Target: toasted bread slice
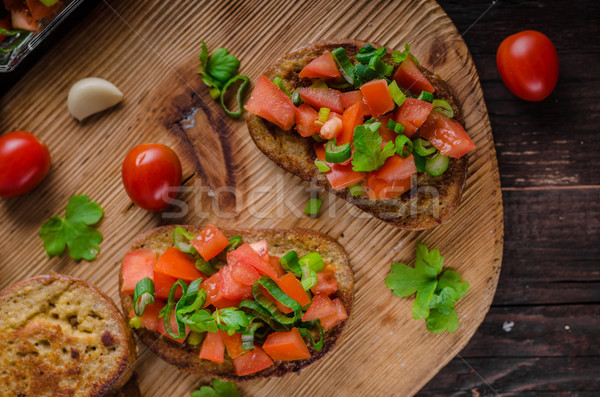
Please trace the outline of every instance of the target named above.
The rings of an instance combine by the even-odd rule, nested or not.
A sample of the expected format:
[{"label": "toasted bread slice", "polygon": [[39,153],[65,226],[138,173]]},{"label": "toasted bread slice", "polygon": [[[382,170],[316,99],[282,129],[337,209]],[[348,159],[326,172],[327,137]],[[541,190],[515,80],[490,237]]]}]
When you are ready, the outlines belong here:
[{"label": "toasted bread slice", "polygon": [[64,275],[55,274],[34,277],[14,284],[0,292],[0,396],[74,396],[78,397],[101,396],[116,390],[125,384],[131,375],[136,356],[133,336],[124,318],[110,298],[84,281]]},{"label": "toasted bread slice", "polygon": [[[382,220],[404,229],[417,230],[426,229],[442,223],[447,220],[459,203],[466,178],[467,168],[467,155],[457,159],[450,159],[449,169],[442,176],[433,176],[423,172],[419,173],[413,183],[413,189],[394,199],[370,200],[366,197],[352,197],[347,189],[337,191],[332,188],[325,175],[318,170],[314,163],[315,158],[314,139],[301,137],[295,130],[285,131],[273,124],[253,114],[247,113],[247,124],[251,137],[260,150],[281,167],[289,172],[330,191],[368,213]],[[298,77],[298,73],[311,61],[327,50],[331,51],[339,47],[343,47],[354,64],[356,54],[367,42],[349,40],[338,40],[310,44],[285,55],[274,64],[265,74],[270,79],[281,77],[288,90],[310,85],[313,80]],[[446,83],[433,73],[421,67],[422,71],[435,88],[434,98],[448,101],[454,109],[456,120],[464,126],[459,104]],[[383,59],[396,68],[398,64],[394,63],[389,53]]]},{"label": "toasted bread slice", "polygon": [[[221,365],[199,358],[200,346],[192,346],[172,341],[156,332],[141,328],[134,330],[139,338],[159,356],[182,371],[202,376],[216,377],[227,380],[238,381],[275,376],[281,376],[290,372],[298,371],[321,358],[333,349],[346,324],[346,320],[325,333],[324,347],[319,353],[309,344],[310,359],[295,361],[275,361],[275,365],[251,375],[240,377],[235,374],[231,358],[227,357]],[[353,299],[353,275],[347,254],[339,244],[327,235],[313,231],[299,229],[289,230],[269,230],[233,229],[219,228],[228,237],[241,236],[246,244],[264,239],[268,241],[270,255],[281,256],[293,249],[301,256],[315,251],[322,255],[325,264],[333,267],[338,286],[337,296],[343,303],[348,315],[350,315]],[[150,249],[160,254],[173,245],[173,231],[176,225],[156,228],[141,235],[132,243],[130,252],[140,249]],[[131,313],[133,309],[133,300],[131,295],[121,294],[122,305],[125,313]],[[193,234],[198,234],[202,229],[192,226],[182,226]],[[119,284],[123,283],[122,270]]]}]

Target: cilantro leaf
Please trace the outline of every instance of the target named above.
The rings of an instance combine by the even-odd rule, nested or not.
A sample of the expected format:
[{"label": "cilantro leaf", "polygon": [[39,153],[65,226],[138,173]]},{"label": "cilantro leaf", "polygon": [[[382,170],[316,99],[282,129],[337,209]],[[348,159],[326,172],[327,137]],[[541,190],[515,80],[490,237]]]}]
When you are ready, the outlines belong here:
[{"label": "cilantro leaf", "polygon": [[234,382],[226,382],[219,379],[213,379],[212,383],[212,387],[208,385],[204,385],[197,390],[191,393],[191,397],[239,397],[240,395]]},{"label": "cilantro leaf", "polygon": [[238,70],[240,63],[239,59],[233,55],[228,53],[228,50],[224,48],[218,48],[210,57],[208,54],[208,49],[205,42],[201,40],[201,51],[199,55],[199,69],[198,74],[202,75],[202,81],[208,86],[218,88],[220,91],[230,79],[235,76]]},{"label": "cilantro leaf", "polygon": [[401,63],[410,55],[417,65],[419,65],[419,63],[416,57],[411,54],[410,53],[410,46],[407,42],[405,45],[405,50],[403,51],[395,51],[392,53],[392,57],[395,63]]},{"label": "cilantro leaf", "polygon": [[367,172],[376,170],[382,167],[388,157],[392,156],[395,151],[394,143],[390,141],[381,150],[382,138],[378,132],[381,122],[373,122],[357,126],[354,130],[353,141],[355,150],[352,162],[353,170],[359,172]]},{"label": "cilantro leaf", "polygon": [[429,251],[426,245],[419,242],[416,247],[416,260],[415,267],[425,266],[430,267],[435,270],[435,275],[430,271],[432,276],[436,276],[441,272],[443,265],[443,258],[440,253],[439,250],[435,249]]},{"label": "cilantro leaf", "polygon": [[205,332],[203,331],[212,332],[218,332],[219,329],[212,314],[205,310],[198,310],[193,314],[186,319],[186,323],[190,324],[191,328],[196,332]]},{"label": "cilantro leaf", "polygon": [[430,304],[438,283],[436,279],[435,281],[430,281],[425,284],[418,289],[412,308],[412,315],[415,320],[423,319],[428,317],[430,313]]},{"label": "cilantro leaf", "polygon": [[75,195],[70,198],[66,208],[66,214],[65,218],[57,216],[51,218],[43,224],[39,233],[39,237],[43,240],[45,249],[49,257],[60,256],[62,254],[67,247],[71,258],[77,260],[84,259],[88,261],[94,260],[99,252],[99,245],[103,239],[102,234],[97,230],[91,226],[99,222],[103,215],[103,210],[96,202],[92,202],[87,195]]},{"label": "cilantro leaf", "polygon": [[452,270],[446,270],[439,279],[439,288],[441,289],[450,288],[454,290],[456,295],[456,300],[460,299],[463,296],[467,293],[470,284],[466,281],[461,281],[461,275],[456,272]]},{"label": "cilantro leaf", "polygon": [[383,57],[386,53],[386,47],[382,46],[377,49],[369,43],[363,47],[359,50],[356,56],[357,61],[365,64],[369,64],[370,60],[375,57],[375,58],[379,58]]},{"label": "cilantro leaf", "polygon": [[438,310],[432,309],[429,315],[426,320],[426,325],[429,332],[436,333],[440,333],[446,331],[451,332],[455,332],[458,327],[459,323],[458,317],[456,311],[453,310],[447,314],[445,314]]},{"label": "cilantro leaf", "polygon": [[391,266],[391,273],[386,277],[385,282],[386,286],[393,291],[393,295],[401,297],[408,297],[416,292],[421,288],[425,287],[428,283],[432,281],[432,278],[420,269],[413,268],[402,263],[393,263]]},{"label": "cilantro leaf", "polygon": [[212,315],[215,316],[215,320],[221,330],[226,331],[231,335],[241,328],[246,328],[248,325],[248,320],[244,312],[235,308],[226,308],[219,310],[218,308]]}]

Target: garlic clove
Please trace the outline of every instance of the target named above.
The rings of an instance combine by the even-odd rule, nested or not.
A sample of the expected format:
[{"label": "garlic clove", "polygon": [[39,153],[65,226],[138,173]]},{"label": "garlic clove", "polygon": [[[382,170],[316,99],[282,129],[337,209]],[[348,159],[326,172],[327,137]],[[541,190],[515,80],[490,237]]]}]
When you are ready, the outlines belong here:
[{"label": "garlic clove", "polygon": [[80,121],[91,115],[109,108],[119,103],[123,97],[122,93],[115,85],[108,81],[100,78],[91,77],[80,80],[73,85],[70,90],[68,96],[68,109],[72,116]]}]

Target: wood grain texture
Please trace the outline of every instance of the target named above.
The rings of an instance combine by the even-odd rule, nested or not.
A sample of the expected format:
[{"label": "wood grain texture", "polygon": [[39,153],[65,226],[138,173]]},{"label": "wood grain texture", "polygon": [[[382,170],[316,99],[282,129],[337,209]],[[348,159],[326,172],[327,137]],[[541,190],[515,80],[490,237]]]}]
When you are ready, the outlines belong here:
[{"label": "wood grain texture", "polygon": [[[31,195],[0,202],[1,287],[29,275],[57,271],[83,277],[117,299],[118,266],[133,237],[155,225],[175,222],[201,225],[208,220],[223,226],[294,228],[313,228],[336,238],[349,252],[356,279],[355,308],[342,341],[332,355],[295,376],[245,383],[241,388],[250,395],[352,395],[356,393],[403,396],[413,394],[464,346],[480,324],[492,301],[501,264],[503,223],[499,178],[489,122],[475,67],[467,49],[450,20],[434,1],[286,2],[162,2],[157,0],[142,2],[129,1],[103,3],[73,31],[71,37],[58,43],[53,53],[45,56],[1,101],[0,116],[6,130],[21,128],[32,131],[48,144],[53,155],[53,168],[47,180]],[[278,169],[253,146],[243,121],[224,119],[195,72],[202,38],[212,49],[223,45],[242,60],[242,72],[254,80],[279,56],[308,42],[346,37],[377,42],[398,49],[407,41],[424,65],[446,79],[461,102],[467,130],[478,147],[469,160],[469,174],[461,205],[447,224],[424,232],[405,232],[374,219],[333,196],[320,193],[325,202],[318,220],[301,215],[312,186]],[[382,282],[393,260],[411,263],[417,240],[442,250],[446,266],[460,272],[471,285],[469,292],[457,305],[462,327],[452,335],[432,335],[410,316],[410,299],[395,299]],[[187,182],[181,197],[186,207],[154,215],[133,206],[120,185],[120,162],[131,147],[140,142],[160,142],[171,146],[180,154]],[[65,257],[48,260],[36,235],[43,220],[61,212],[70,194],[87,193],[104,207],[106,215],[99,228],[105,236],[98,261],[77,263]],[[125,94],[126,100],[116,108],[77,124],[66,112],[66,95],[71,84],[86,76],[99,76],[114,82]],[[181,373],[148,352],[141,351],[137,373],[142,395],[187,395],[202,380]]]}]

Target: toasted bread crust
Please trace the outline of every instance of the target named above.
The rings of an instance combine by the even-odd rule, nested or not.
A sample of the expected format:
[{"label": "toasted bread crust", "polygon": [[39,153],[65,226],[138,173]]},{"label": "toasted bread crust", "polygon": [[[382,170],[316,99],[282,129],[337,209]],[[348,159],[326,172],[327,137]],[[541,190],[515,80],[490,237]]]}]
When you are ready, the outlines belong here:
[{"label": "toasted bread crust", "polygon": [[0,378],[0,395],[49,396],[59,395],[88,396],[101,396],[117,390],[127,382],[133,372],[136,355],[136,348],[132,333],[121,313],[109,297],[93,286],[82,280],[65,275],[54,274],[33,277],[12,285],[0,292],[0,366],[5,369]]},{"label": "toasted bread crust", "polygon": [[[290,372],[296,372],[318,360],[333,349],[348,320],[325,332],[324,348],[318,353],[309,345],[311,359],[287,362],[276,361],[274,366],[251,375],[240,377],[235,374],[231,359],[227,356],[221,365],[205,360],[199,359],[199,346],[191,346],[174,342],[156,332],[141,328],[134,330],[139,338],[159,356],[182,371],[202,376],[210,376],[233,381],[239,381],[283,375]],[[269,242],[269,254],[280,256],[293,249],[297,251],[300,256],[312,251],[317,251],[322,255],[325,264],[333,267],[339,288],[337,295],[343,303],[349,317],[352,309],[354,282],[348,256],[344,250],[335,240],[324,234],[303,229],[287,230],[220,229],[227,237],[242,236],[244,242],[252,242],[265,239]],[[130,252],[140,249],[151,249],[159,254],[172,245],[172,236],[175,225],[152,229],[136,238],[132,244]],[[121,293],[121,302],[125,313],[131,313],[133,306],[132,296]],[[182,226],[193,234],[198,234],[201,229],[193,226]],[[120,286],[123,282],[122,267],[121,267]]]},{"label": "toasted bread crust", "polygon": [[[352,197],[347,189],[337,191],[332,188],[325,175],[318,170],[314,163],[315,158],[314,139],[301,137],[295,130],[285,131],[256,115],[248,113],[247,124],[251,137],[260,150],[273,161],[287,171],[319,186],[355,205],[360,209],[400,228],[414,230],[426,229],[445,222],[459,204],[466,179],[468,159],[466,155],[459,159],[451,158],[449,168],[443,175],[435,177],[423,172],[419,173],[413,181],[413,189],[394,199],[378,200],[370,200],[365,197]],[[310,44],[287,54],[277,61],[265,74],[270,79],[280,76],[289,90],[311,84],[311,79],[298,78],[298,74],[304,66],[327,50],[331,51],[339,47],[343,47],[352,61],[360,48],[368,43],[351,40],[336,40]],[[421,67],[422,71],[435,88],[434,98],[445,100],[451,104],[455,113],[455,119],[464,126],[459,105],[447,84],[435,74]],[[388,53],[384,59],[395,67],[399,65],[394,62]]]}]

